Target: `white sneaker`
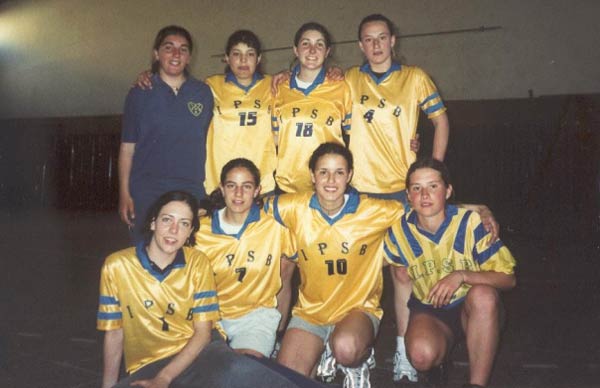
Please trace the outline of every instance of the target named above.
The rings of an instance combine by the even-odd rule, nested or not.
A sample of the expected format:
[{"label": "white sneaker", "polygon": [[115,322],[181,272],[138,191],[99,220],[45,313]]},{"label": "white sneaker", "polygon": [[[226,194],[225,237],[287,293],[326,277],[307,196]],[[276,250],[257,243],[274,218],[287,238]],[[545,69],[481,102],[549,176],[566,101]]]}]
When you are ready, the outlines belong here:
[{"label": "white sneaker", "polygon": [[376,366],[376,362],[374,348],[371,348],[371,350],[370,354],[368,358],[365,362],[366,362],[369,370],[374,369]]},{"label": "white sneaker", "polygon": [[329,342],[327,342],[319,363],[317,367],[317,375],[322,381],[326,383],[330,383],[334,381],[336,374],[337,367],[335,358],[333,356],[332,351],[330,347]]},{"label": "white sneaker", "polygon": [[417,372],[414,368],[410,363],[405,354],[398,351],[396,351],[394,356],[393,365],[393,382],[399,382],[405,377],[411,382],[418,382],[418,377]]},{"label": "white sneaker", "polygon": [[366,360],[362,365],[356,368],[351,368],[345,367],[340,365],[339,368],[345,373],[345,377],[343,383],[343,388],[371,388],[369,366]]},{"label": "white sneaker", "polygon": [[274,348],[270,356],[271,359],[276,360],[276,359],[281,347],[281,343],[280,341],[276,341],[274,345]]}]

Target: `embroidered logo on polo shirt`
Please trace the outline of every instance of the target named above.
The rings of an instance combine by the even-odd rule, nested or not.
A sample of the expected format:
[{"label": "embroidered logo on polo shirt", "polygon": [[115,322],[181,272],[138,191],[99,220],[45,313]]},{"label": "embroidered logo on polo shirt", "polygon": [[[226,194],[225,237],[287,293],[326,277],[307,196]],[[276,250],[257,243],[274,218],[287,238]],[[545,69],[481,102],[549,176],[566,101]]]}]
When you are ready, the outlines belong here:
[{"label": "embroidered logo on polo shirt", "polygon": [[193,115],[197,117],[202,113],[203,109],[203,104],[201,103],[195,103],[190,101],[187,105],[189,110]]}]

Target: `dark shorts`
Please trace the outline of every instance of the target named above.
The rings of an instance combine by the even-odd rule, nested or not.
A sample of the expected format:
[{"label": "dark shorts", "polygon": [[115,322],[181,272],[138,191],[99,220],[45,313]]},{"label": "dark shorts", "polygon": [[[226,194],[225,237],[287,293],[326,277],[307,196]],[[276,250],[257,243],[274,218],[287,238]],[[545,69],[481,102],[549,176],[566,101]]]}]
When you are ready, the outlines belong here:
[{"label": "dark shorts", "polygon": [[435,317],[448,327],[453,334],[455,342],[461,339],[464,337],[464,331],[462,326],[461,317],[464,304],[463,302],[448,309],[442,308],[435,308],[431,306],[422,304],[417,299],[410,297],[408,304],[408,308],[410,309],[411,315],[415,313],[423,313]]}]

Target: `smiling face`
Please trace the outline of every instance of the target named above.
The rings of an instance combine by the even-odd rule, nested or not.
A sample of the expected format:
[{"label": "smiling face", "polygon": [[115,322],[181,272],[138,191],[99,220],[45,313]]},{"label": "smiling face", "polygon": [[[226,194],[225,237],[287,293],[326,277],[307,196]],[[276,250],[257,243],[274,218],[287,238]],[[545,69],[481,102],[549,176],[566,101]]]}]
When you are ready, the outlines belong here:
[{"label": "smiling face", "polygon": [[392,52],[395,42],[395,38],[384,21],[374,21],[364,24],[361,31],[359,45],[373,71],[378,72],[385,72],[390,68],[392,61]]},{"label": "smiling face", "polygon": [[259,194],[260,190],[260,186],[247,168],[241,167],[235,167],[228,172],[224,181],[220,186],[221,191],[223,195],[226,207],[226,213],[235,219],[245,220],[255,199]]},{"label": "smiling face", "polygon": [[182,201],[171,201],[162,207],[159,212],[157,217],[150,223],[150,228],[153,233],[148,249],[150,256],[157,261],[159,258],[170,257],[174,258],[176,253],[186,242],[192,232],[193,213],[189,205]]},{"label": "smiling face", "polygon": [[190,61],[191,52],[189,43],[185,37],[173,34],[165,37],[157,50],[154,50],[155,59],[159,65],[159,72],[162,77],[178,77],[183,75],[186,67]]},{"label": "smiling face", "polygon": [[452,185],[446,185],[440,172],[428,167],[416,169],[409,177],[409,183],[407,188],[408,194],[408,199],[411,206],[417,213],[419,220],[427,218],[435,223],[441,223],[445,216],[445,207],[447,199],[452,195]]},{"label": "smiling face", "polygon": [[306,30],[301,36],[297,43],[293,48],[294,52],[300,63],[301,69],[310,70],[319,70],[323,67],[324,62],[330,51],[330,49],[327,45],[327,41],[323,34],[316,30]]},{"label": "smiling face", "polygon": [[344,200],[343,196],[350,181],[352,176],[352,170],[348,169],[348,164],[345,158],[339,154],[328,153],[320,157],[317,161],[314,170],[310,172],[312,181],[319,202],[323,207],[334,208],[343,204]]},{"label": "smiling face", "polygon": [[261,58],[257,53],[256,49],[250,47],[245,43],[238,43],[232,47],[225,57],[225,59],[235,77],[241,84],[246,86],[250,84]]}]

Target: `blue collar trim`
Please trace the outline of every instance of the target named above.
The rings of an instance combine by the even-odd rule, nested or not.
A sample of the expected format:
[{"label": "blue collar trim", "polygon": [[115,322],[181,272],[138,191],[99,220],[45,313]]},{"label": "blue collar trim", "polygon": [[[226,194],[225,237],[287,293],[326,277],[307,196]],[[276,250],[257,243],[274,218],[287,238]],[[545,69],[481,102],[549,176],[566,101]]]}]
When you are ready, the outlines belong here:
[{"label": "blue collar trim", "polygon": [[140,242],[136,247],[136,254],[143,268],[155,278],[160,282],[161,282],[170,274],[173,269],[185,267],[186,263],[185,259],[185,255],[182,248],[178,250],[174,259],[173,262],[166,266],[162,272],[160,272],[153,268],[151,259],[149,258],[146,247],[145,242]]},{"label": "blue collar trim", "polygon": [[242,227],[239,232],[235,235],[231,235],[226,233],[221,227],[218,214],[218,210],[215,210],[212,215],[211,226],[212,233],[216,234],[232,236],[239,240],[248,226],[252,223],[256,222],[260,220],[260,209],[257,204],[252,204],[251,208],[245,221]]},{"label": "blue collar trim", "polygon": [[331,225],[332,225],[339,220],[346,214],[350,214],[355,213],[360,203],[360,195],[354,188],[350,187],[346,192],[349,196],[347,201],[339,214],[332,218],[325,213],[322,209],[317,197],[316,193],[312,195],[309,203],[309,207],[314,209],[320,212],[324,219]]},{"label": "blue collar trim", "polygon": [[401,64],[397,62],[392,62],[392,63],[389,69],[379,78],[374,74],[368,62],[367,62],[360,67],[360,71],[368,74],[373,80],[376,84],[378,84],[387,78],[392,72],[401,70]]},{"label": "blue collar trim", "polygon": [[250,85],[246,86],[240,84],[234,74],[230,71],[228,71],[225,75],[225,80],[226,82],[230,82],[234,84],[238,87],[243,90],[247,93],[253,87],[254,87],[256,83],[264,78],[264,76],[256,71],[253,76],[253,79]]},{"label": "blue collar trim", "polygon": [[300,65],[296,65],[293,70],[291,75],[290,82],[290,88],[295,89],[301,91],[305,95],[307,95],[320,85],[325,81],[325,68],[323,67],[313,82],[308,88],[304,89],[298,86],[296,81],[296,77],[300,71]]}]

